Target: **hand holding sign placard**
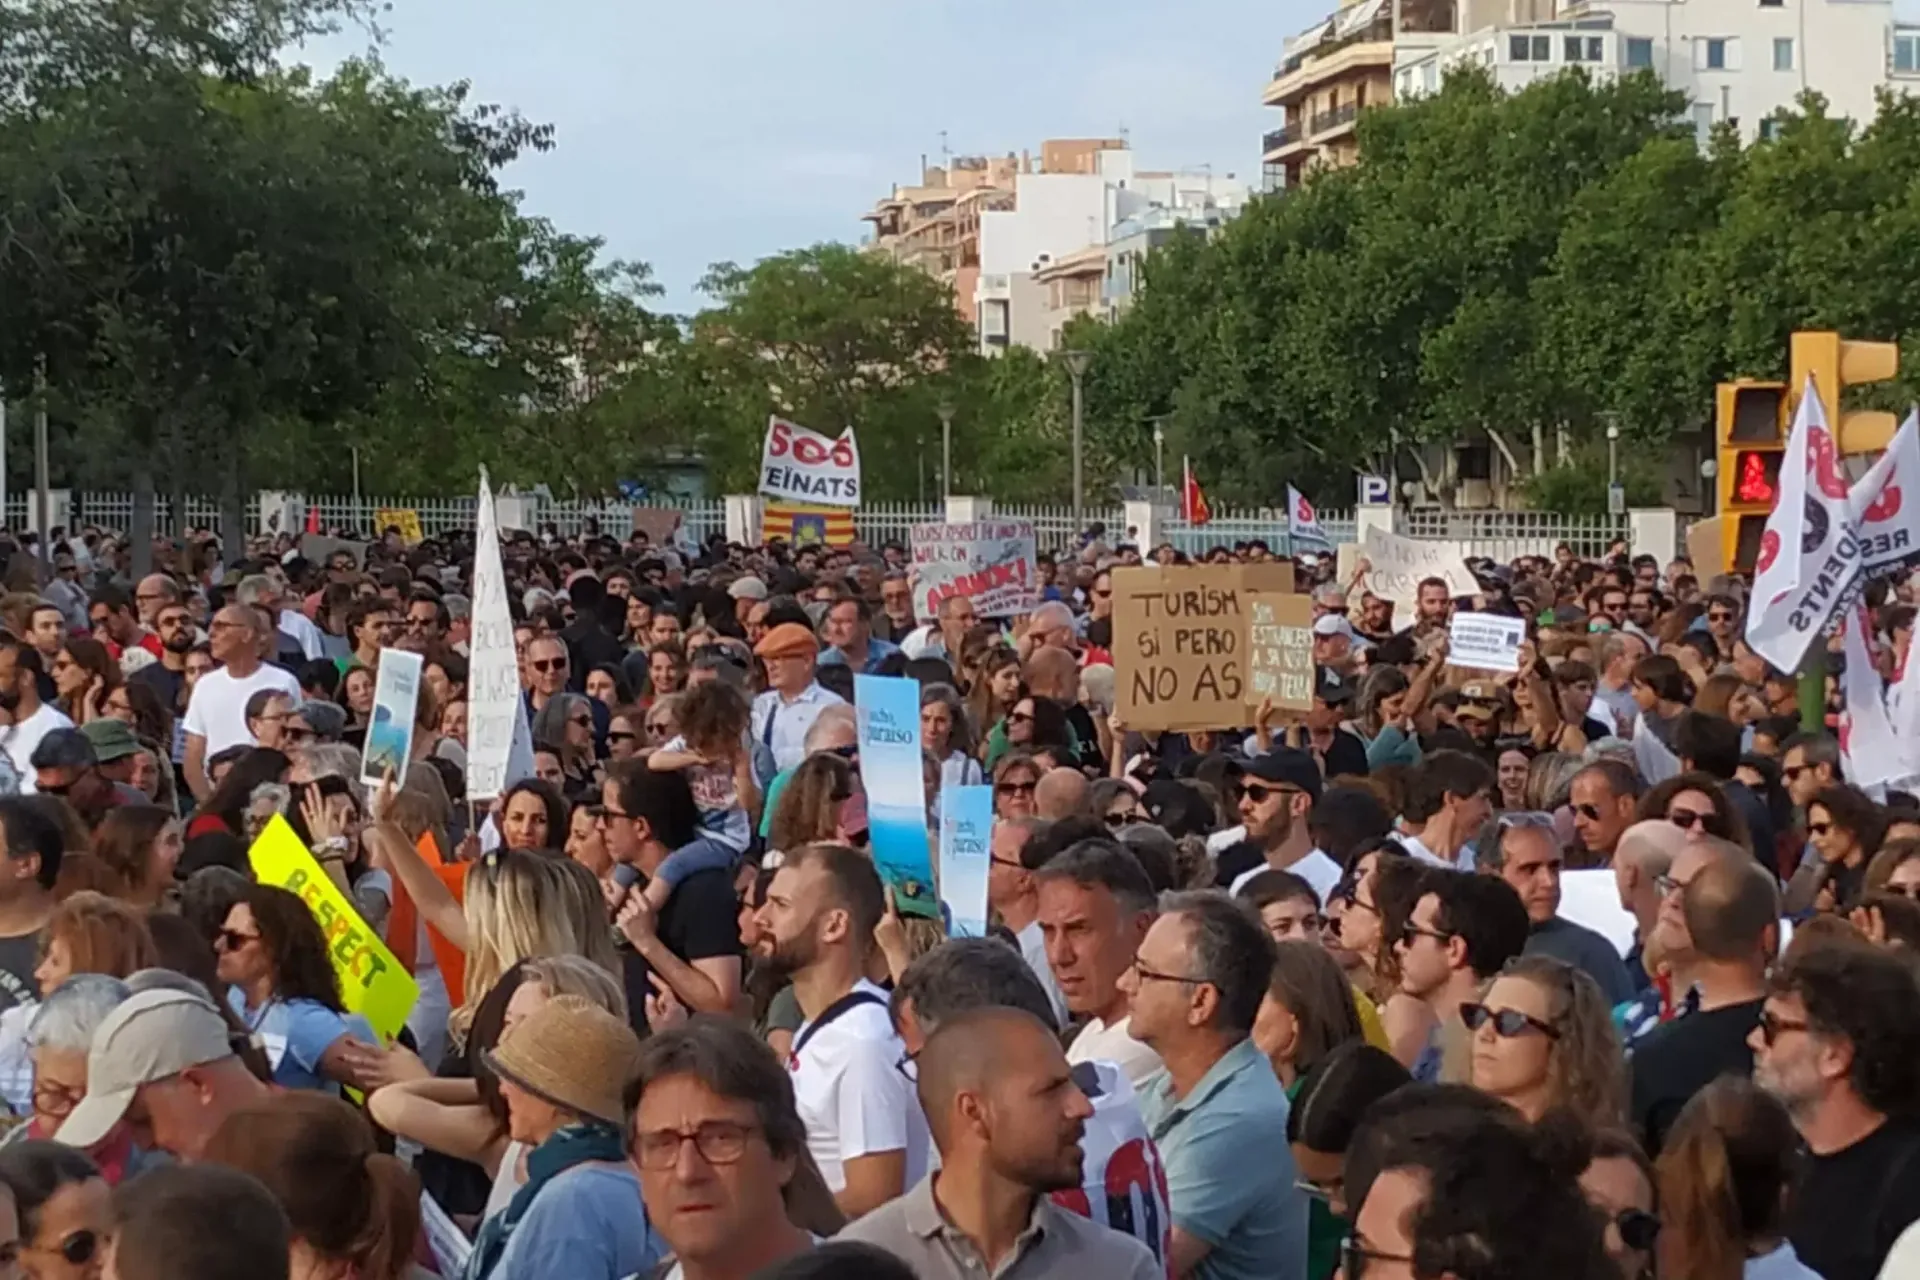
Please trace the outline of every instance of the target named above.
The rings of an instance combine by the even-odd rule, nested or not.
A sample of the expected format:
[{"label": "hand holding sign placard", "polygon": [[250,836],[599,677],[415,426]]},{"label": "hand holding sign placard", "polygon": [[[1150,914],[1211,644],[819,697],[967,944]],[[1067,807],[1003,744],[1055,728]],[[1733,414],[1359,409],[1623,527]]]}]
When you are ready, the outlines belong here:
[{"label": "hand holding sign placard", "polygon": [[1249,644],[1248,649],[1251,683],[1248,704],[1256,706],[1269,699],[1277,710],[1311,711],[1316,680],[1312,648],[1312,604],[1310,596],[1253,592],[1247,595]]},{"label": "hand holding sign placard", "polygon": [[1147,730],[1221,729],[1240,726],[1247,721],[1250,684],[1246,599],[1251,592],[1291,593],[1293,582],[1290,564],[1258,564],[1126,568],[1113,571],[1114,609],[1113,645],[1118,711],[1127,728]]},{"label": "hand holding sign placard", "polygon": [[1450,661],[1455,666],[1506,673],[1518,672],[1520,651],[1525,638],[1525,619],[1485,613],[1456,613],[1452,619],[1448,639]]}]

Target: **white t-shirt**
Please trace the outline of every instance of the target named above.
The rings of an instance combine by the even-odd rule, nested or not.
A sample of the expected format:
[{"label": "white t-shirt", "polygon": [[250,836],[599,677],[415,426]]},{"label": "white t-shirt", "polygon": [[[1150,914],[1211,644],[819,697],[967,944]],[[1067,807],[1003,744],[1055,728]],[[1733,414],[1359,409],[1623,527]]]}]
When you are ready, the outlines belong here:
[{"label": "white t-shirt", "polygon": [[1474,861],[1467,847],[1463,846],[1457,854],[1458,862],[1446,860],[1427,846],[1418,836],[1402,832],[1393,834],[1392,838],[1398,842],[1407,854],[1420,861],[1433,866],[1462,871],[1473,871]]},{"label": "white t-shirt", "polygon": [[19,774],[19,788],[21,795],[37,792],[35,772],[30,762],[33,752],[45,736],[54,730],[74,727],[70,718],[50,704],[44,702],[33,714],[4,731],[3,743],[6,753]]},{"label": "white t-shirt", "polygon": [[845,1190],[844,1160],[891,1151],[905,1151],[905,1187],[915,1187],[926,1173],[929,1136],[914,1085],[903,1072],[904,1046],[890,1019],[887,992],[864,979],[852,989],[876,998],[850,1007],[814,1031],[811,1020],[796,1030],[789,1066],[799,1113],[806,1126],[809,1147],[831,1192]]},{"label": "white t-shirt", "polygon": [[[1305,879],[1313,889],[1323,907],[1329,895],[1338,884],[1342,875],[1341,866],[1322,850],[1315,848],[1284,869]],[[1272,868],[1263,863],[1237,876],[1228,889],[1231,896],[1238,896],[1243,886],[1256,875]]]},{"label": "white t-shirt", "polygon": [[271,689],[286,694],[297,708],[302,702],[298,679],[282,668],[264,664],[245,679],[236,679],[223,667],[207,672],[195,685],[184,720],[185,732],[205,738],[207,758],[234,745],[253,745],[256,741],[246,725],[245,708],[254,693]]},{"label": "white t-shirt", "polygon": [[1148,1077],[1162,1069],[1163,1064],[1154,1050],[1131,1035],[1129,1017],[1109,1025],[1096,1018],[1085,1025],[1065,1053],[1071,1064],[1094,1061],[1111,1062],[1118,1066],[1135,1089]]},{"label": "white t-shirt", "polygon": [[1083,1165],[1082,1186],[1052,1194],[1055,1204],[1110,1229],[1132,1236],[1148,1247],[1158,1261],[1165,1261],[1170,1245],[1171,1220],[1166,1173],[1139,1106],[1134,1087],[1117,1064],[1106,1061],[1075,1063],[1074,1077],[1093,1106],[1094,1114],[1086,1121],[1082,1137]]}]

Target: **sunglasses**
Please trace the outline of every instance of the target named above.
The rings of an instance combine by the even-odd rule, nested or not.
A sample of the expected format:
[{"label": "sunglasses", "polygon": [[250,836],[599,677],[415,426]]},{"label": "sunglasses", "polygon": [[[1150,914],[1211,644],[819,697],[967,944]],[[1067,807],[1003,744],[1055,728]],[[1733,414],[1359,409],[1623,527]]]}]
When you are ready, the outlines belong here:
[{"label": "sunglasses", "polygon": [[1764,1045],[1771,1047],[1781,1035],[1792,1032],[1804,1032],[1811,1029],[1811,1024],[1803,1020],[1795,1020],[1783,1018],[1769,1011],[1763,1011],[1759,1019],[1759,1028]]},{"label": "sunglasses", "polygon": [[1716,622],[1726,622],[1733,621],[1737,615],[1724,611],[1710,611],[1708,614],[1708,620]]},{"label": "sunglasses", "polygon": [[567,671],[568,663],[564,657],[559,659],[535,660],[529,664],[534,671],[544,673]]},{"label": "sunglasses", "polygon": [[1601,810],[1596,806],[1590,803],[1582,803],[1571,806],[1576,814],[1591,821],[1601,821],[1603,817]]},{"label": "sunglasses", "polygon": [[1032,782],[1019,783],[1015,782],[1003,782],[995,785],[996,794],[1012,796],[1035,794],[1036,784]]},{"label": "sunglasses", "polygon": [[1008,725],[1019,724],[1029,724],[1033,722],[1034,717],[1029,713],[1015,711],[1008,714],[1007,721]]},{"label": "sunglasses", "polygon": [[1684,830],[1692,830],[1697,825],[1701,825],[1704,830],[1704,824],[1710,815],[1696,811],[1685,809],[1673,809],[1667,815],[1667,819],[1671,824]]},{"label": "sunglasses", "polygon": [[1451,940],[1456,934],[1424,928],[1409,921],[1401,930],[1398,941],[1403,945],[1411,948],[1417,938],[1426,937],[1444,943]]},{"label": "sunglasses", "polygon": [[100,1237],[93,1231],[84,1229],[67,1235],[51,1250],[72,1266],[81,1267],[93,1261],[99,1249]]},{"label": "sunglasses", "polygon": [[1285,796],[1305,794],[1301,789],[1283,786],[1269,787],[1254,783],[1243,784],[1240,790],[1241,795],[1256,805],[1261,804],[1274,796]]},{"label": "sunglasses", "polygon": [[1560,1039],[1560,1031],[1551,1024],[1514,1009],[1493,1010],[1479,1002],[1463,1002],[1459,1007],[1462,1020],[1469,1030],[1476,1032],[1490,1023],[1498,1037],[1505,1039],[1519,1038],[1532,1030],[1554,1040]]},{"label": "sunglasses", "polygon": [[1103,822],[1110,829],[1115,830],[1142,821],[1142,816],[1139,811],[1130,809],[1110,812],[1103,816]]},{"label": "sunglasses", "polygon": [[1889,883],[1883,886],[1883,892],[1891,895],[1904,897],[1911,901],[1920,901],[1920,884],[1907,883],[1901,884]]},{"label": "sunglasses", "polygon": [[[630,731],[616,731],[608,732],[608,741],[613,742],[628,742],[635,741],[638,735]],[[656,732],[663,731],[661,726],[648,726],[649,730]]]},{"label": "sunglasses", "polygon": [[577,727],[592,727],[592,721],[591,716],[569,717],[568,723],[572,726]]},{"label": "sunglasses", "polygon": [[1833,829],[1833,825],[1827,821],[1817,823],[1809,823],[1807,829],[1810,836],[1819,837],[1828,835]]},{"label": "sunglasses", "polygon": [[247,933],[227,928],[223,928],[216,933],[214,940],[216,948],[231,951],[238,951],[251,942],[259,940],[260,935]]},{"label": "sunglasses", "polygon": [[1614,1222],[1623,1243],[1630,1249],[1644,1253],[1654,1248],[1662,1223],[1654,1214],[1635,1208],[1629,1208],[1615,1215]]}]

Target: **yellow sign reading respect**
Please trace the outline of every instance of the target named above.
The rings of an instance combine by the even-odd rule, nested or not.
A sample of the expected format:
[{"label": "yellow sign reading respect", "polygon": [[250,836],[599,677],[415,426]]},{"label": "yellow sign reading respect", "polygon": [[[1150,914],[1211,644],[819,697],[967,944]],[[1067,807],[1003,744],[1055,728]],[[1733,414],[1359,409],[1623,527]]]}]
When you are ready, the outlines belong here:
[{"label": "yellow sign reading respect", "polygon": [[337,972],[345,1011],[363,1016],[385,1043],[396,1039],[420,994],[416,980],[362,918],[305,847],[283,817],[275,815],[249,850],[249,860],[258,881],[294,892],[308,905],[326,938],[329,956]]}]

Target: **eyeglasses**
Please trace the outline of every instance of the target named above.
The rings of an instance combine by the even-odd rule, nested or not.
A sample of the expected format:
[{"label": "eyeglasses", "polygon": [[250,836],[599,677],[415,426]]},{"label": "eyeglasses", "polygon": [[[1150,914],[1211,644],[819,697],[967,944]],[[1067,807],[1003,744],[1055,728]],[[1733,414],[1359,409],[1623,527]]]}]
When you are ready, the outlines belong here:
[{"label": "eyeglasses", "polygon": [[1457,935],[1447,932],[1429,929],[1410,921],[1402,927],[1398,941],[1409,948],[1413,945],[1416,938],[1424,937],[1445,943]]},{"label": "eyeglasses", "polygon": [[1783,1018],[1769,1011],[1762,1011],[1758,1024],[1763,1043],[1771,1048],[1779,1036],[1791,1032],[1804,1032],[1812,1029],[1809,1021]]},{"label": "eyeglasses", "polygon": [[299,726],[286,726],[281,733],[285,741],[296,744],[312,741],[318,736],[311,728]]},{"label": "eyeglasses", "polygon": [[1691,830],[1698,824],[1703,827],[1710,815],[1702,812],[1681,808],[1670,810],[1666,816],[1670,823],[1684,830]]},{"label": "eyeglasses", "polygon": [[1335,1178],[1326,1183],[1321,1183],[1306,1179],[1295,1179],[1294,1188],[1311,1198],[1329,1203],[1344,1189],[1344,1178]]},{"label": "eyeglasses", "polygon": [[596,819],[602,826],[615,820],[628,821],[634,816],[623,811],[609,807],[602,807],[596,815]]},{"label": "eyeglasses", "polygon": [[895,1070],[905,1079],[911,1083],[918,1083],[916,1054],[903,1050],[901,1054],[895,1063]]},{"label": "eyeglasses", "polygon": [[574,727],[582,727],[591,728],[593,723],[590,715],[582,716],[569,717],[568,724]]},{"label": "eyeglasses", "polygon": [[57,1254],[70,1265],[78,1267],[85,1266],[94,1259],[99,1249],[100,1237],[93,1230],[83,1229],[69,1234],[48,1251]]},{"label": "eyeglasses", "polygon": [[1808,835],[1815,837],[1822,837],[1828,835],[1833,829],[1833,824],[1829,822],[1810,822],[1807,826]]},{"label": "eyeglasses", "polygon": [[1712,610],[1707,614],[1709,621],[1718,622],[1729,622],[1734,620],[1737,615],[1731,612],[1720,610]]},{"label": "eyeglasses", "polygon": [[1484,1004],[1476,1002],[1464,1002],[1458,1007],[1462,1020],[1469,1030],[1476,1032],[1490,1022],[1497,1036],[1503,1039],[1517,1038],[1532,1030],[1557,1041],[1561,1032],[1551,1024],[1514,1009],[1493,1010]]},{"label": "eyeglasses", "polygon": [[249,943],[259,940],[260,934],[245,933],[229,928],[222,928],[214,937],[215,948],[230,951],[237,951],[243,948]]},{"label": "eyeglasses", "polygon": [[1656,893],[1662,898],[1683,892],[1688,888],[1690,881],[1683,882],[1667,874],[1655,875],[1654,882]]},{"label": "eyeglasses", "polygon": [[1030,724],[1035,719],[1033,715],[1025,712],[1013,711],[1008,714],[1006,718],[1009,725],[1026,723]]},{"label": "eyeglasses", "polygon": [[[628,742],[635,741],[638,735],[631,731],[619,730],[612,730],[607,735],[609,742]],[[650,725],[646,727],[651,731],[658,732],[662,731],[659,727]]]},{"label": "eyeglasses", "polygon": [[1165,973],[1148,968],[1136,957],[1131,966],[1132,970],[1141,981],[1162,981],[1183,984],[1200,984],[1206,980],[1183,975]]},{"label": "eyeglasses", "polygon": [[1366,1273],[1367,1264],[1371,1262],[1384,1262],[1412,1264],[1415,1259],[1410,1255],[1393,1255],[1369,1249],[1357,1237],[1347,1236],[1341,1241],[1340,1252],[1341,1273],[1346,1280],[1361,1280]]},{"label": "eyeglasses", "polygon": [[54,1118],[65,1118],[84,1098],[84,1090],[71,1089],[61,1085],[36,1079],[33,1087],[32,1102],[35,1111]]},{"label": "eyeglasses", "polygon": [[1111,811],[1103,816],[1103,822],[1109,829],[1117,830],[1125,826],[1139,822],[1142,816],[1136,809]]},{"label": "eyeglasses", "polygon": [[1889,883],[1883,886],[1883,892],[1891,895],[1904,897],[1912,901],[1920,901],[1920,884],[1910,883]]},{"label": "eyeglasses", "polygon": [[1010,796],[1033,795],[1037,788],[1034,782],[1002,782],[995,785],[995,790],[997,795]]},{"label": "eyeglasses", "polygon": [[643,1168],[657,1171],[673,1168],[685,1143],[692,1142],[702,1159],[713,1165],[732,1165],[744,1156],[748,1139],[758,1131],[758,1126],[729,1121],[704,1121],[691,1131],[672,1129],[653,1130],[639,1134],[634,1149],[635,1161]]},{"label": "eyeglasses", "polygon": [[1240,794],[1258,806],[1275,795],[1283,796],[1307,794],[1300,788],[1284,786],[1269,787],[1256,783],[1248,783],[1241,787]]},{"label": "eyeglasses", "polygon": [[534,671],[543,673],[558,672],[563,672],[567,670],[568,664],[567,659],[563,658],[556,659],[532,660],[529,665]]},{"label": "eyeglasses", "polygon": [[1603,817],[1601,810],[1596,806],[1590,803],[1582,803],[1571,806],[1576,814],[1590,821],[1601,821]]}]

